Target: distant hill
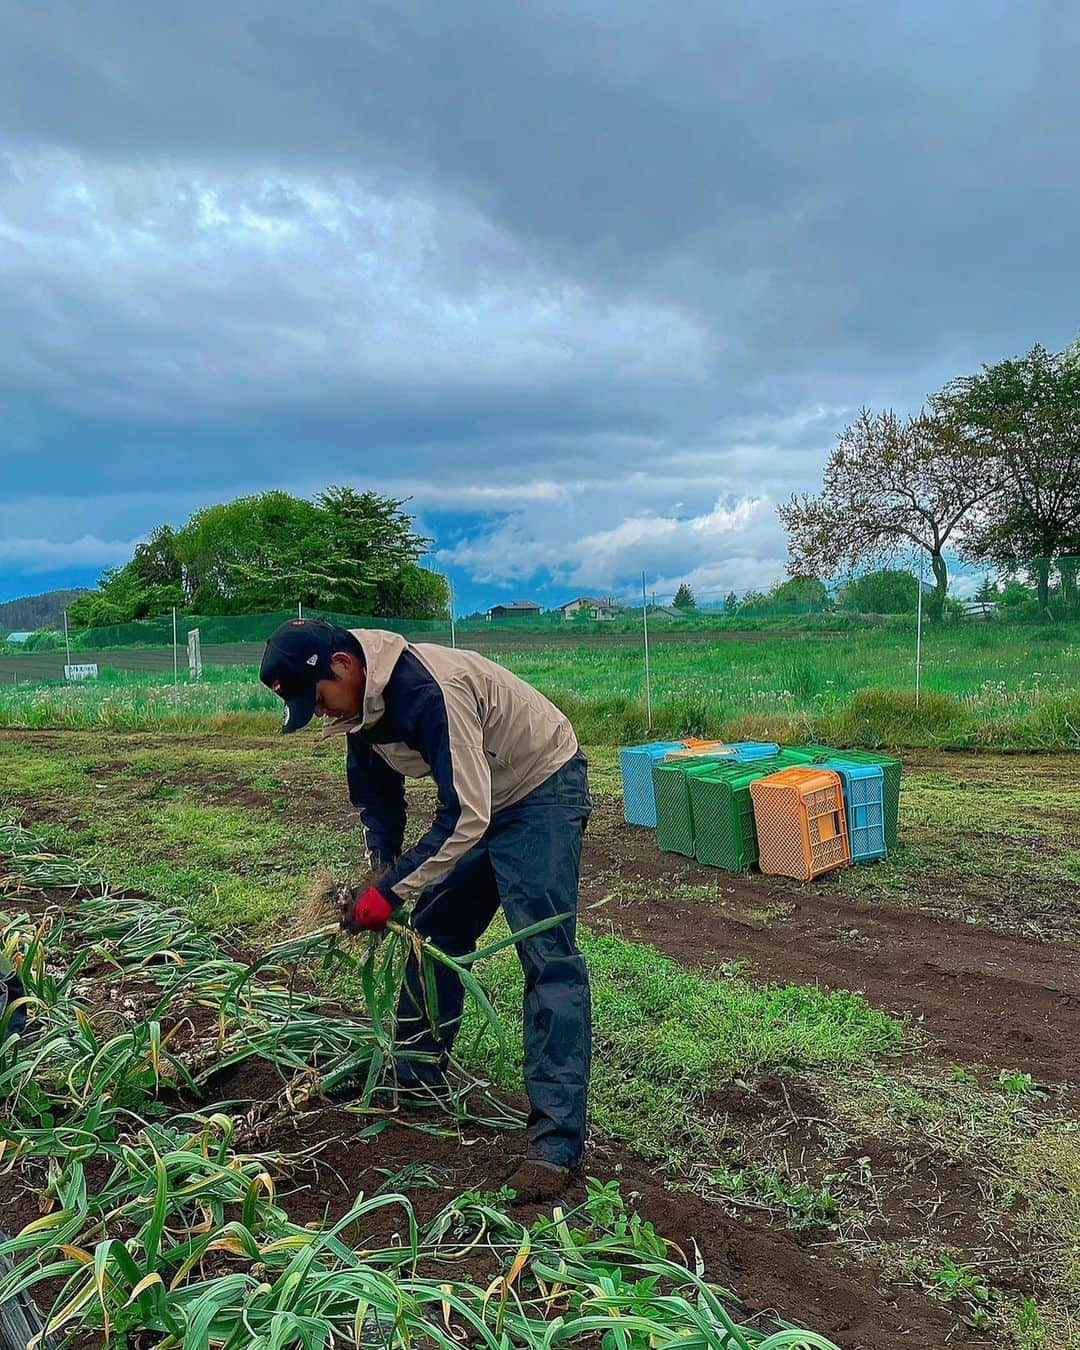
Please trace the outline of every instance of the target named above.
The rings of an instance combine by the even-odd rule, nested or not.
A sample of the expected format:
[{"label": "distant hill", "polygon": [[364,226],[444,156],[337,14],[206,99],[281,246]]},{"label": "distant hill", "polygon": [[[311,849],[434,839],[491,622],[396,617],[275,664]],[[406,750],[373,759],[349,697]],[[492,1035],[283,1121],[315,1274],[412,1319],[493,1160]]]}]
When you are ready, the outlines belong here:
[{"label": "distant hill", "polygon": [[31,631],[44,627],[62,627],[64,609],[78,596],[85,593],[86,587],[69,590],[57,590],[0,603],[0,632],[26,630]]}]

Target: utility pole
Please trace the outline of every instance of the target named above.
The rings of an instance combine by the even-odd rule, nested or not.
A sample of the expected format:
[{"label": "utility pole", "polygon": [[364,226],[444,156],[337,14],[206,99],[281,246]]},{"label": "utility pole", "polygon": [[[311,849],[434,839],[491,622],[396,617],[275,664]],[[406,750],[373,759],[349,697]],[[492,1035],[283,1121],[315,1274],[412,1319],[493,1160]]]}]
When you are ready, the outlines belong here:
[{"label": "utility pole", "polygon": [[453,580],[447,573],[447,580],[449,595],[449,610],[451,637],[451,644],[452,648],[456,649],[456,631],[455,608],[455,598]]},{"label": "utility pole", "polygon": [[645,677],[647,708],[647,722],[648,728],[651,732],[652,723],[651,677],[650,673],[648,637],[646,575],[643,569],[642,574],[642,599]]},{"label": "utility pole", "polygon": [[64,614],[64,625],[66,656],[66,661],[69,666],[71,664],[71,660],[69,634],[68,615],[65,607]]},{"label": "utility pole", "polygon": [[174,689],[178,691],[178,663],[177,640],[177,612],[174,606],[172,612],[173,642]]},{"label": "utility pole", "polygon": [[917,629],[915,683],[915,699],[916,709],[920,708],[921,678],[921,634],[923,590],[923,559],[920,551],[917,603]]}]

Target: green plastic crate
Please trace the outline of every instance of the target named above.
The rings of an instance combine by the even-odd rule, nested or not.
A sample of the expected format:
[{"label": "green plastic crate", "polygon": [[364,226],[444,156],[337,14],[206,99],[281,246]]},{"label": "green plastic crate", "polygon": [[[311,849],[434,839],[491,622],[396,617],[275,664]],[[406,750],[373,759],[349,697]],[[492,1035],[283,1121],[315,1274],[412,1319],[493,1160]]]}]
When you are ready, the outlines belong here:
[{"label": "green plastic crate", "polygon": [[657,823],[656,836],[661,851],[677,853],[689,857],[694,857],[694,838],[688,784],[688,778],[725,764],[736,767],[731,761],[717,758],[707,759],[703,756],[669,762],[657,761],[652,768]]},{"label": "green plastic crate", "polygon": [[896,846],[898,835],[898,820],[902,770],[902,763],[899,758],[870,751],[850,749],[843,750],[823,745],[812,744],[799,748],[814,754],[814,762],[820,762],[826,759],[833,758],[855,763],[878,765],[883,769],[883,796],[886,848],[891,852]]},{"label": "green plastic crate", "polygon": [[688,784],[691,808],[695,855],[701,863],[730,871],[744,871],[755,865],[759,857],[750,784],[785,768],[813,763],[813,757],[800,749],[784,749],[774,757],[736,766],[716,766],[713,771],[696,775]]}]

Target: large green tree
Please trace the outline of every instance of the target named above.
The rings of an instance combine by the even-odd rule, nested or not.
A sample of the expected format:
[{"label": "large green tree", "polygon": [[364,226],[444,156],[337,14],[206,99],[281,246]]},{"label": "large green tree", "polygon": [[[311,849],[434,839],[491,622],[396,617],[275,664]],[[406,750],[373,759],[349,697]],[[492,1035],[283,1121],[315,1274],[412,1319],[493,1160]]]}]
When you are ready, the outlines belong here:
[{"label": "large green tree", "polygon": [[890,410],[874,414],[865,408],[841,434],[826,463],[821,493],[795,495],[778,511],[789,537],[789,570],[793,575],[810,574],[833,578],[889,561],[899,553],[919,550],[928,554],[936,584],[928,605],[932,617],[942,614],[949,576],[944,551],[961,526],[996,491],[995,464],[978,442],[972,442],[949,416],[924,414],[904,420]]},{"label": "large green tree", "polygon": [[176,551],[176,535],[167,524],[154,529],[146,540],[136,546],[133,557],[127,564],[105,570],[96,590],[83,593],[68,607],[69,620],[77,626],[100,626],[146,618],[184,604],[183,572]]},{"label": "large green tree", "polygon": [[998,466],[1000,485],[987,511],[965,525],[964,552],[972,559],[991,562],[1003,571],[1023,569],[1035,576],[1040,614],[1050,618],[1049,595],[1053,561],[1065,555],[1061,586],[1068,599],[1076,574],[1067,556],[1080,553],[1080,362],[1072,351],[1055,354],[1037,344],[1026,356],[984,366],[980,373],[953,381],[932,403],[941,415],[949,419]]},{"label": "large green tree", "polygon": [[310,608],[405,618],[437,617],[446,613],[447,586],[443,578],[418,566],[429,541],[414,532],[403,501],[345,487],[331,487],[312,502],[277,490],[207,507],[195,513],[179,531],[160,526],[136,550],[131,562],[103,574],[97,589],[80,598],[69,613],[80,626],[119,623],[160,614],[173,606],[209,616],[291,609],[299,602]]}]

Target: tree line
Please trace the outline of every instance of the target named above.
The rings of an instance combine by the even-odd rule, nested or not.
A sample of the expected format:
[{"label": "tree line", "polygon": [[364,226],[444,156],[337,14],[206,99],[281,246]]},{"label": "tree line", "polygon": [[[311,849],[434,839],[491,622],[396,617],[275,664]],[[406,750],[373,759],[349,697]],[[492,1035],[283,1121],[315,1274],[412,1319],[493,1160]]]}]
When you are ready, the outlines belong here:
[{"label": "tree line", "polygon": [[1075,606],[1080,555],[1080,353],[1075,345],[1057,354],[1037,344],[1026,356],[985,366],[975,375],[957,378],[932,397],[918,415],[904,419],[891,410],[873,412],[865,408],[840,434],[826,464],[821,493],[795,495],[778,510],[789,537],[789,572],[832,579],[887,561],[902,552],[927,554],[935,584],[927,603],[930,616],[941,616],[948,589],[947,546],[967,562],[989,565],[1003,575],[1025,572],[1034,579],[1040,616],[1048,617],[1052,569],[1057,568],[1064,605]]},{"label": "tree line", "polygon": [[129,563],[106,570],[95,589],[82,594],[68,607],[69,621],[79,627],[96,627],[158,616],[172,609],[208,616],[233,615],[295,608],[297,604],[343,613],[404,618],[435,618],[447,615],[448,589],[444,577],[418,565],[431,541],[415,532],[404,501],[334,485],[310,501],[277,490],[207,507],[193,514],[181,529],[160,525],[136,549]]}]

